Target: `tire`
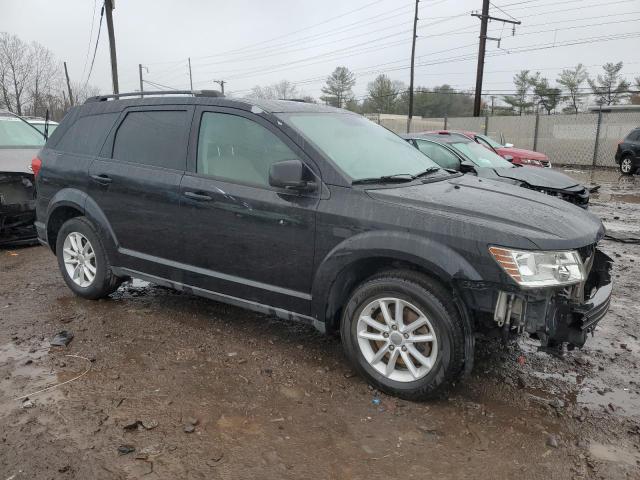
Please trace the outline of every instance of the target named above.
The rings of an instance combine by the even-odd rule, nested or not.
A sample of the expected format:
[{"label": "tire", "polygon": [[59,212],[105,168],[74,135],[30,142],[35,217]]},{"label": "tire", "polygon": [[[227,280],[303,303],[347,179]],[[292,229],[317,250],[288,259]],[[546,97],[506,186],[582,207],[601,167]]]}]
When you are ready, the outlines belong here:
[{"label": "tire", "polygon": [[[94,300],[106,297],[117,289],[122,280],[115,276],[112,271],[103,245],[93,225],[86,217],[81,216],[72,218],[63,224],[58,233],[56,244],[56,254],[60,270],[67,285],[76,295],[88,299]],[[69,269],[79,273],[75,281]],[[86,249],[87,253],[78,255],[78,251]],[[85,248],[88,242],[90,249]]]},{"label": "tire", "polygon": [[633,165],[633,161],[631,156],[630,155],[626,155],[621,158],[620,162],[619,167],[620,172],[624,175],[632,175],[635,173],[636,169]]},{"label": "tire", "polygon": [[[360,374],[381,391],[410,400],[419,400],[434,397],[446,386],[459,378],[464,362],[464,334],[463,323],[451,293],[435,280],[412,271],[390,271],[373,276],[358,287],[351,296],[345,308],[341,324],[341,336],[345,354]],[[400,301],[403,322],[393,331],[396,313],[394,299]],[[384,323],[380,300],[386,303],[393,320],[390,325]],[[389,376],[387,368],[391,360],[391,344],[396,356],[396,367]],[[428,322],[410,333],[414,321],[424,316]],[[379,339],[379,325],[383,331],[386,327],[388,336],[382,340],[369,340],[370,333]],[[374,327],[360,318],[368,316],[379,324]],[[435,340],[430,342],[416,343],[418,339],[426,339],[430,334]],[[416,349],[427,362],[421,363],[414,354]],[[385,347],[387,351],[380,359],[375,361]],[[406,357],[414,365],[412,370],[406,362]],[[398,338],[398,331],[404,339]]]}]

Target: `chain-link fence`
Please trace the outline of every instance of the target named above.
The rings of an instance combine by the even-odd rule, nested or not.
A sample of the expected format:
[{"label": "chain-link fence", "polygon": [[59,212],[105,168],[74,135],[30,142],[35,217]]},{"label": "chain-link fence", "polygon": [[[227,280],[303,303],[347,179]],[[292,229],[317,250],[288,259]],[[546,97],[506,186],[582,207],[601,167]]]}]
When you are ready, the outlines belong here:
[{"label": "chain-link fence", "polygon": [[[600,112],[571,115],[488,116],[482,117],[432,118],[413,118],[411,131],[416,132],[428,130],[450,129],[485,133],[503,143],[511,143],[518,147],[542,152],[548,155],[554,165],[582,165],[616,167],[614,158],[618,143],[633,129],[640,126],[640,112],[628,111],[626,112]],[[370,118],[398,133],[406,133],[406,118]]]}]

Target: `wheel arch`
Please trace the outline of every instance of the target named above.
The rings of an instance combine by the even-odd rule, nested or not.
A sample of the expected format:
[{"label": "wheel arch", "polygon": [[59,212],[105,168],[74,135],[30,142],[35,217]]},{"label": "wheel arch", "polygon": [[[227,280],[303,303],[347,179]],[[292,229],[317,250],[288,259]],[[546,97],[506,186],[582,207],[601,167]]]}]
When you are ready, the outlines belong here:
[{"label": "wheel arch", "polygon": [[400,269],[417,271],[439,282],[452,291],[454,298],[458,297],[454,280],[460,279],[473,280],[481,280],[481,276],[469,262],[451,248],[435,241],[407,234],[378,232],[361,234],[348,239],[333,249],[322,261],[316,272],[312,288],[312,313],[324,326],[325,331],[329,333],[337,331],[343,307],[355,287],[367,278],[383,270]]}]

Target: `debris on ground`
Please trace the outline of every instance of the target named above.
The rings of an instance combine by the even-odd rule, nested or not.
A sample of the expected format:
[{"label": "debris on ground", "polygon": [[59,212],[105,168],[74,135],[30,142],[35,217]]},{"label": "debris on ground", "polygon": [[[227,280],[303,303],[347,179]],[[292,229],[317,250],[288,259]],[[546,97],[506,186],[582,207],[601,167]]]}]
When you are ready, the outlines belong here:
[{"label": "debris on ground", "polygon": [[71,332],[64,329],[54,336],[50,343],[51,346],[56,346],[65,347],[71,342],[75,335]]},{"label": "debris on ground", "polygon": [[120,445],[117,450],[120,455],[125,455],[131,453],[135,451],[135,447],[131,445],[125,444],[124,445]]}]

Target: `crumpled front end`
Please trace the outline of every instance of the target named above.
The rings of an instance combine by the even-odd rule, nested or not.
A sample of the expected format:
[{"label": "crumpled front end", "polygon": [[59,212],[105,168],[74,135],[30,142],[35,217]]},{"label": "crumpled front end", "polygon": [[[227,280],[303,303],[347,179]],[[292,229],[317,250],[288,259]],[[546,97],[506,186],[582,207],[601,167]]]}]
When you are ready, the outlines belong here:
[{"label": "crumpled front end", "polygon": [[33,175],[22,173],[0,173],[0,245],[20,243],[33,240],[36,236],[33,224],[35,217],[35,189]]},{"label": "crumpled front end", "polygon": [[561,353],[565,349],[581,348],[585,344],[588,334],[594,331],[598,323],[605,315],[609,308],[612,291],[611,271],[613,260],[593,245],[579,250],[587,275],[586,280],[578,284],[563,287],[532,289],[521,289],[507,285],[491,285],[466,282],[462,285],[467,303],[476,314],[476,319],[479,326],[499,328],[505,336],[516,333],[527,333],[541,341],[541,349],[553,353]]}]

